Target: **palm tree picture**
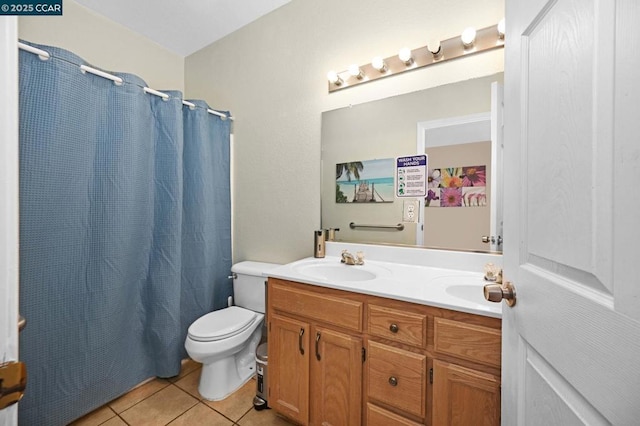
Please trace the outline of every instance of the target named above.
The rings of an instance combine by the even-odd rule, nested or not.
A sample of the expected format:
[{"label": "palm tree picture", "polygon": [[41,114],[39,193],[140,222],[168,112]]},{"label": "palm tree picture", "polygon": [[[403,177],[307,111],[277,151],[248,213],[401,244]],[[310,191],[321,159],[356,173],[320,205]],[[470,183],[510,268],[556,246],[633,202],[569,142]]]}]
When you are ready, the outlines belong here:
[{"label": "palm tree picture", "polygon": [[336,203],[360,203],[393,202],[393,186],[394,158],[388,159],[381,159],[340,163],[336,164]]}]

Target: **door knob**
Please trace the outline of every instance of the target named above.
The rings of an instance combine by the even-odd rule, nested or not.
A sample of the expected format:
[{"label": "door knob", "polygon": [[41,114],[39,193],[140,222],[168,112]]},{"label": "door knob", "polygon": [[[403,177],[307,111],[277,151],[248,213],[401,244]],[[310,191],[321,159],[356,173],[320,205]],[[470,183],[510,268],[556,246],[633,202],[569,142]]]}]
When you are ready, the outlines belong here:
[{"label": "door knob", "polygon": [[497,238],[494,236],[486,236],[485,235],[481,236],[482,243],[490,243],[494,244],[501,245],[503,241],[502,236],[497,236]]},{"label": "door knob", "polygon": [[506,282],[501,285],[499,284],[488,284],[484,286],[484,296],[487,301],[499,303],[504,299],[509,307],[513,307],[516,303],[516,292],[514,287],[511,282]]}]

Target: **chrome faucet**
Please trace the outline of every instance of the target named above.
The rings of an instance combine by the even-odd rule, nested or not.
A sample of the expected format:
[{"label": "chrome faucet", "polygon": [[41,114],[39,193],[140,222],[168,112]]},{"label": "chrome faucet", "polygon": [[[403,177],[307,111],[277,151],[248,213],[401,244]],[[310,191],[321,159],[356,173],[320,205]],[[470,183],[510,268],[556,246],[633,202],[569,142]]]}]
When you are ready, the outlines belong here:
[{"label": "chrome faucet", "polygon": [[364,254],[360,251],[356,252],[355,256],[347,251],[348,250],[343,250],[341,254],[342,260],[341,258],[341,262],[346,264],[349,265],[363,265],[364,263]]}]

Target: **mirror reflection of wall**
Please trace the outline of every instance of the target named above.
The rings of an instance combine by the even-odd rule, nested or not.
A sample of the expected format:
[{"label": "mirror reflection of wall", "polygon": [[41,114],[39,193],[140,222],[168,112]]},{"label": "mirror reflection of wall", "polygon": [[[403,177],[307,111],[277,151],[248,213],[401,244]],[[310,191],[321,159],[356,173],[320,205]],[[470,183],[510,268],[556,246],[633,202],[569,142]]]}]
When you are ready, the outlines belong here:
[{"label": "mirror reflection of wall", "polygon": [[[481,236],[490,234],[490,202],[489,198],[491,191],[491,141],[478,142],[445,146],[429,147],[425,149],[429,159],[429,168],[433,176],[429,190],[433,191],[435,199],[429,201],[429,206],[424,208],[424,219],[423,242],[425,246],[467,250],[487,250],[487,245],[481,241]],[[476,186],[466,186],[464,181],[470,169],[474,169],[473,174],[477,176]]]},{"label": "mirror reflection of wall", "polygon": [[[337,240],[350,242],[416,245],[417,226],[412,223],[405,223],[404,231],[348,228],[351,222],[369,224],[395,225],[402,222],[402,199],[396,199],[391,203],[336,203],[336,164],[397,157],[416,153],[417,123],[427,121],[489,112],[491,108],[491,82],[502,82],[502,72],[489,76],[455,83],[326,112],[322,114],[322,228],[340,228]],[[457,243],[442,246],[438,243],[439,248],[460,249]],[[452,224],[443,221],[442,226],[455,226],[455,218],[449,218]],[[424,245],[434,247],[427,238]]]}]

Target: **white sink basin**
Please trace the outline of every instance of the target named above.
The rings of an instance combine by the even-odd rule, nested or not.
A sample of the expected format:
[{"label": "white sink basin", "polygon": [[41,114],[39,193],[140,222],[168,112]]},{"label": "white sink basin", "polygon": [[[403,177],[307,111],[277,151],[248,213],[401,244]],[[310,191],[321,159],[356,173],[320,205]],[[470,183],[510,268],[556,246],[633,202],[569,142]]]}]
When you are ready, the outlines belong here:
[{"label": "white sink basin", "polygon": [[316,261],[308,261],[297,264],[294,268],[297,273],[315,279],[337,282],[346,281],[367,281],[377,279],[381,274],[386,275],[382,268],[373,267],[369,265],[348,265],[337,262],[331,262],[324,260],[318,260]]},{"label": "white sink basin", "polygon": [[458,285],[454,284],[447,287],[445,291],[448,294],[454,297],[466,300],[471,302],[478,303],[487,303],[485,299],[484,300],[483,286],[476,285],[472,285],[460,284]]}]

